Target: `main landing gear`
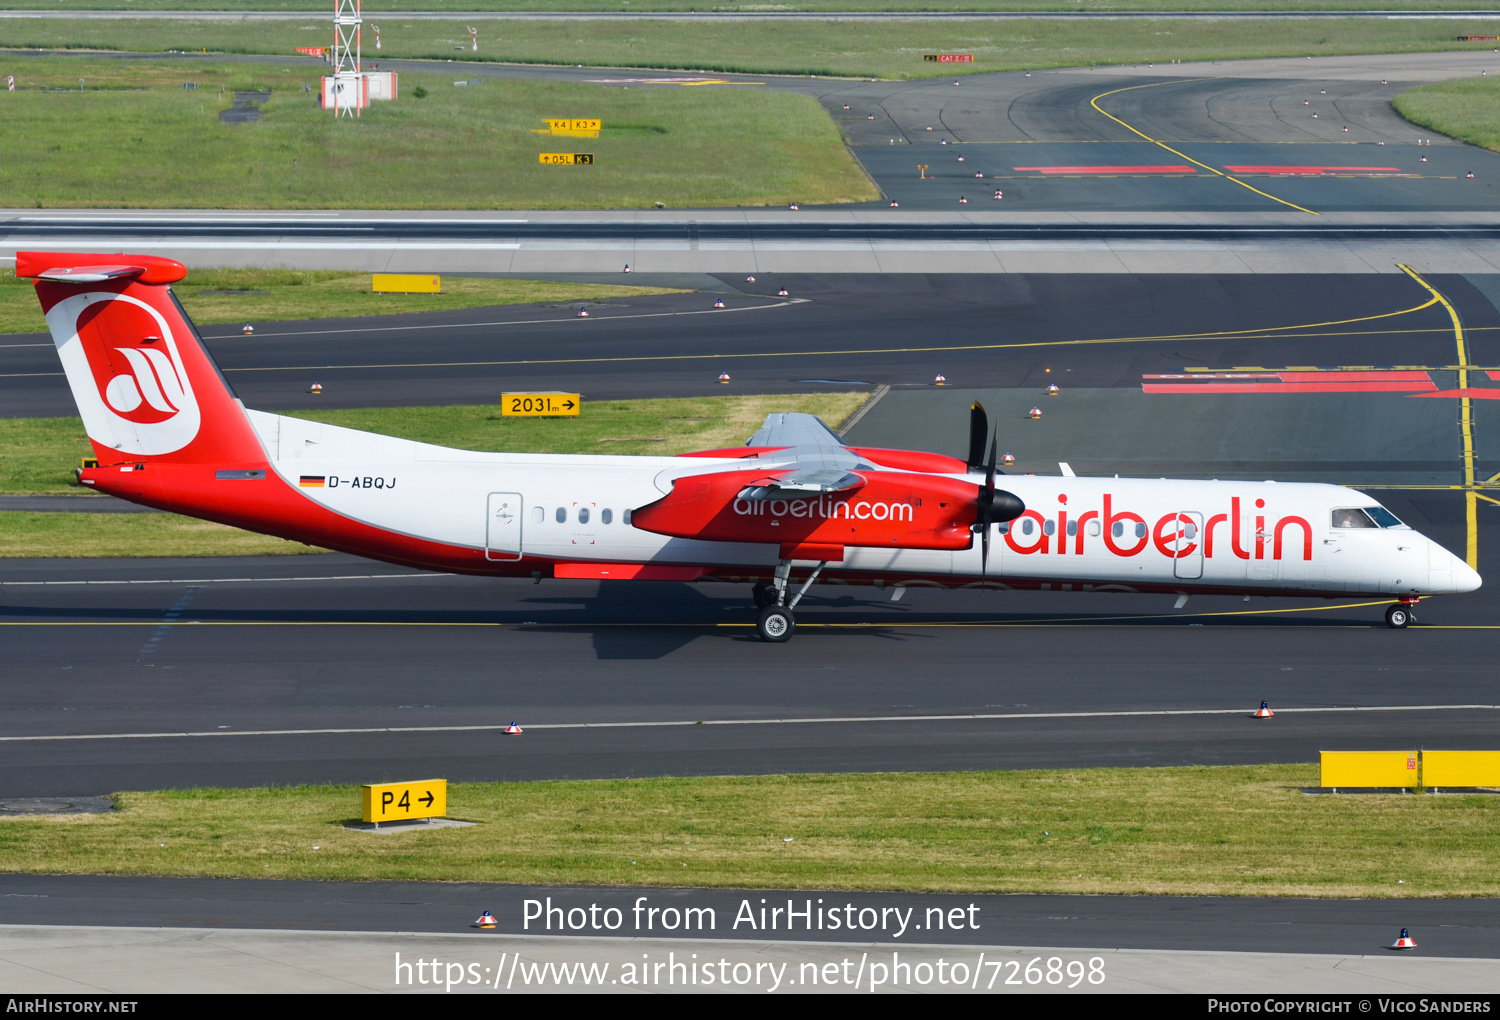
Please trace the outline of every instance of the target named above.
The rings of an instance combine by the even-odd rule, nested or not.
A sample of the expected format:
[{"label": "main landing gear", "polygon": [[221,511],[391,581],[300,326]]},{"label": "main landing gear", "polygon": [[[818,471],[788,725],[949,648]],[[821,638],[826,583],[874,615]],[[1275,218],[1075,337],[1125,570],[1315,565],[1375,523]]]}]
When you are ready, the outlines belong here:
[{"label": "main landing gear", "polygon": [[1394,629],[1403,629],[1416,620],[1414,609],[1418,599],[1412,598],[1402,600],[1397,604],[1389,606],[1385,614],[1385,619],[1388,626]]},{"label": "main landing gear", "polygon": [[796,626],[793,610],[810,588],[827,563],[820,561],[798,591],[788,600],[789,577],[791,566],[791,560],[781,560],[776,567],[771,585],[757,584],[752,590],[755,603],[761,610],[756,623],[757,633],[761,640],[772,643],[783,643],[790,639]]}]

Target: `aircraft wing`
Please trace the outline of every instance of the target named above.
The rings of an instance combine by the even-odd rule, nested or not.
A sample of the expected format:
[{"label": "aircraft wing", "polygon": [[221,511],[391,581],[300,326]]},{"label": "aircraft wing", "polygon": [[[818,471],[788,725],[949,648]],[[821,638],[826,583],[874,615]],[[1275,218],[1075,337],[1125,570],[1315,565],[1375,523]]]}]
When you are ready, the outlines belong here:
[{"label": "aircraft wing", "polygon": [[817,416],[805,413],[784,412],[769,414],[760,429],[747,441],[746,445],[761,447],[797,447],[841,449],[845,446],[837,435]]}]

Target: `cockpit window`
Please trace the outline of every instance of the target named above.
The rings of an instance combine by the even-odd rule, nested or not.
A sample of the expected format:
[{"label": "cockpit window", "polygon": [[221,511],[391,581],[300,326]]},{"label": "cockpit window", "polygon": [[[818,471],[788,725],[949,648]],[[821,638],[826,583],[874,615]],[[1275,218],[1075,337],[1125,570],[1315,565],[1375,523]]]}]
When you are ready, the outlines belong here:
[{"label": "cockpit window", "polygon": [[1400,527],[1404,524],[1393,514],[1383,507],[1365,507],[1365,511],[1382,528]]},{"label": "cockpit window", "polygon": [[1354,508],[1342,508],[1332,510],[1331,519],[1331,526],[1336,529],[1374,528],[1378,526],[1362,509]]}]

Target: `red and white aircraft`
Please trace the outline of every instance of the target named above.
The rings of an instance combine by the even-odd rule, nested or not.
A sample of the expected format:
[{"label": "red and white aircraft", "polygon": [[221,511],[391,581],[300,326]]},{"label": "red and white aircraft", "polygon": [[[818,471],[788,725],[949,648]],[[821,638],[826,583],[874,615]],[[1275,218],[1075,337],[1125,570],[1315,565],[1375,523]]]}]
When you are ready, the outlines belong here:
[{"label": "red and white aircraft", "polygon": [[456,450],[246,409],[217,367],[168,285],[187,275],[183,264],[159,257],[21,252],[16,275],[33,280],[98,462],[77,472],[82,484],[137,503],[394,563],[456,573],[530,577],[754,581],[760,637],[785,642],[795,628],[793,609],[815,580],[903,588],[911,585],[1189,594],[1395,596],[1385,618],[1392,627],[1405,627],[1420,596],[1472,592],[1482,583],[1475,570],[1359,492],[1328,484],[1011,476],[997,489],[994,441],[983,464],[987,426],[982,407],[972,408],[969,462],[930,453],[848,447],[812,415],[772,414],[745,446],[673,457],[533,455]]}]

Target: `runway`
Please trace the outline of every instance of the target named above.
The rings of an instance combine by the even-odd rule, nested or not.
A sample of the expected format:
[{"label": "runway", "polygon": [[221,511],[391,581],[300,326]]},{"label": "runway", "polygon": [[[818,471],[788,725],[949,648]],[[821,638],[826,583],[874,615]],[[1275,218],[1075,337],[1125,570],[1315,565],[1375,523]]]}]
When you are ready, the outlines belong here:
[{"label": "runway", "polygon": [[[317,322],[260,323],[253,338],[228,325],[202,328],[213,354],[247,405],[267,410],[496,402],[503,391],[564,389],[590,400],[665,396],[929,387],[939,372],[958,388],[1044,389],[1049,366],[1068,388],[1141,388],[1143,374],[1174,374],[1185,367],[1403,365],[1446,371],[1454,359],[1451,322],[1420,286],[1403,276],[1063,275],[873,277],[853,274],[757,276],[755,284],[723,273],[724,311],[703,293],[591,303],[589,319],[578,319],[576,307],[511,308]],[[0,338],[0,404],[10,416],[72,415],[75,411],[49,336],[21,335]],[[1495,274],[1432,277],[1464,316],[1477,365],[1500,370],[1494,339],[1500,318],[1487,294],[1500,298]],[[1445,419],[1444,401],[1399,398],[1402,416]],[[968,433],[949,416],[940,432],[924,431],[921,441],[947,449]],[[1388,473],[1391,451],[1367,451],[1362,457]],[[1260,461],[1284,459],[1244,447],[1238,455]],[[1096,460],[1116,463],[1124,450],[1101,451]],[[1486,422],[1495,408],[1486,402],[1474,410]],[[1456,386],[1453,374],[1439,374],[1442,390]],[[733,377],[728,388],[716,382],[721,371]],[[306,392],[315,380],[323,385],[322,396]],[[1409,448],[1402,461],[1427,456]],[[1485,465],[1495,455],[1482,444]]]}]

